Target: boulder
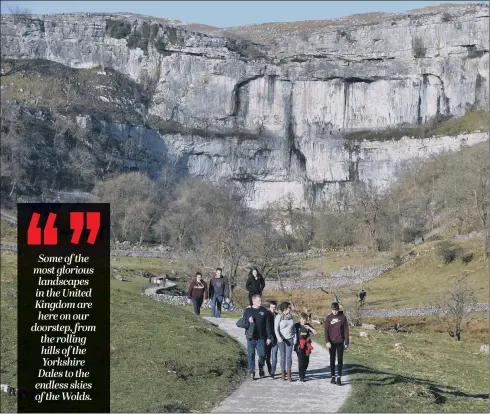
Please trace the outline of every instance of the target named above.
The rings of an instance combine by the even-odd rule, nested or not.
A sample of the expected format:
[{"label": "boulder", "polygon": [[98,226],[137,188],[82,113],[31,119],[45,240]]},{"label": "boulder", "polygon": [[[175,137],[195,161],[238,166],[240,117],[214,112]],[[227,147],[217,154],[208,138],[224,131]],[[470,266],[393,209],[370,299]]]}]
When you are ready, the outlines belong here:
[{"label": "boulder", "polygon": [[482,353],[489,354],[489,345],[488,345],[485,344],[480,346],[480,352]]},{"label": "boulder", "polygon": [[367,324],[363,323],[362,326],[363,329],[376,329],[376,325],[372,324]]}]

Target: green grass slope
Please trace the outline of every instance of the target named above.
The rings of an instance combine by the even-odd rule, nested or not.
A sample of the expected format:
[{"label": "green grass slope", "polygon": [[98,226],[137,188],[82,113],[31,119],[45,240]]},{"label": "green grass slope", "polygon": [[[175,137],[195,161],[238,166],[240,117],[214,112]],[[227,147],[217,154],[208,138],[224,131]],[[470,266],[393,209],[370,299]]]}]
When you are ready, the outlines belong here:
[{"label": "green grass slope", "polygon": [[[458,256],[452,263],[444,264],[438,252],[440,241],[427,242],[418,246],[413,249],[419,255],[411,260],[390,270],[379,277],[364,283],[363,287],[367,290],[366,309],[391,309],[430,306],[435,297],[446,290],[449,283],[453,282],[457,276],[464,272],[468,272],[470,285],[475,291],[477,300],[481,302],[487,302],[489,289],[488,264],[484,259],[482,253],[482,240],[478,238],[453,240],[454,245],[459,247],[466,254],[473,253],[474,259],[466,265]],[[364,267],[369,267],[386,263],[390,260],[387,256],[378,255],[371,261],[361,262],[359,254],[354,252],[352,256],[334,257],[334,252],[323,258],[317,258],[308,260],[302,263],[303,269],[315,268],[323,270],[337,268],[341,262],[343,266],[360,267],[360,263],[364,263]],[[293,298],[296,304],[301,308],[305,307],[318,314],[323,315],[327,312],[333,297],[319,290],[304,289],[293,291]],[[347,306],[355,299],[354,293],[360,292],[361,284],[336,289],[337,293]],[[282,291],[267,291],[267,285],[264,294],[264,300],[284,300],[288,298]]]},{"label": "green grass slope", "polygon": [[[111,291],[111,412],[175,412],[208,411],[227,396],[244,378],[246,357],[240,345],[220,330],[187,310],[157,302],[143,296],[112,286]],[[1,382],[16,387],[17,353],[16,256],[2,253],[1,274]],[[2,394],[1,412],[16,412],[16,398]]]},{"label": "green grass slope", "polygon": [[[488,355],[479,353],[479,343],[459,343],[442,334],[409,334],[387,333],[376,331],[368,331],[368,338],[359,337],[360,328],[354,328],[351,332],[351,347],[344,353],[344,364],[348,365],[349,380],[352,386],[352,392],[340,412],[488,412],[489,402],[489,362]],[[402,343],[402,348],[395,348],[395,343]]]}]

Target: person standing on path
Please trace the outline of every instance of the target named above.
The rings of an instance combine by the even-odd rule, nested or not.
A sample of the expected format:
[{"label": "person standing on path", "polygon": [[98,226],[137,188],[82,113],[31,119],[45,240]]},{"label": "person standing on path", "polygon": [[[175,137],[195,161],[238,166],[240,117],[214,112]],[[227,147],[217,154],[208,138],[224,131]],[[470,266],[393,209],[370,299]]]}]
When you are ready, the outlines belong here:
[{"label": "person standing on path", "polygon": [[255,267],[249,274],[246,283],[246,288],[249,293],[249,302],[252,307],[252,296],[256,294],[262,295],[262,292],[265,286],[265,281],[262,275],[258,271]]},{"label": "person standing on path", "polygon": [[[296,337],[295,334],[294,319],[291,310],[291,304],[288,302],[282,302],[279,307],[281,313],[276,316],[275,321],[274,328],[280,354],[281,379],[291,382],[292,380],[291,374],[292,360],[292,353]],[[287,374],[285,378],[285,369]]]},{"label": "person standing on path", "polygon": [[223,301],[229,302],[230,292],[229,283],[227,278],[222,275],[222,269],[217,267],[215,277],[210,280],[209,285],[209,293],[208,297],[211,298],[212,304],[211,309],[212,317],[221,318],[221,308]]},{"label": "person standing on path", "polygon": [[307,314],[303,312],[300,316],[300,322],[295,324],[296,340],[296,344],[295,346],[298,358],[298,372],[299,378],[301,382],[305,382],[306,371],[308,367],[309,363],[309,356],[313,348],[311,342],[310,333],[316,335],[317,331],[310,326],[307,322],[308,318]]},{"label": "person standing on path", "polygon": [[[341,380],[343,365],[343,351],[349,347],[349,329],[347,319],[343,312],[339,314],[339,304],[335,302],[331,306],[331,314],[326,317],[324,322],[325,342],[330,354],[331,383],[334,384],[341,385]],[[338,374],[336,382],[335,380],[335,365],[336,353],[337,355],[338,366],[337,370]]]},{"label": "person standing on path", "polygon": [[278,344],[274,329],[275,318],[277,315],[276,309],[277,305],[276,301],[269,301],[269,310],[268,314],[269,318],[269,323],[271,327],[272,331],[272,343],[266,346],[265,360],[268,370],[269,374],[273,380],[275,378],[275,374],[277,363]]},{"label": "person standing on path", "polygon": [[246,329],[248,362],[248,367],[250,375],[250,379],[255,380],[255,351],[258,356],[259,374],[260,378],[264,378],[265,347],[271,344],[273,336],[272,326],[270,324],[269,310],[262,306],[262,297],[257,294],[252,297],[253,302],[252,307],[246,308],[243,317],[237,322],[237,326],[241,327]]},{"label": "person standing on path", "polygon": [[200,311],[203,301],[207,300],[208,294],[207,290],[208,288],[206,283],[202,279],[202,274],[198,271],[195,278],[190,283],[187,295],[192,301],[194,309],[194,313],[197,315],[200,315]]}]

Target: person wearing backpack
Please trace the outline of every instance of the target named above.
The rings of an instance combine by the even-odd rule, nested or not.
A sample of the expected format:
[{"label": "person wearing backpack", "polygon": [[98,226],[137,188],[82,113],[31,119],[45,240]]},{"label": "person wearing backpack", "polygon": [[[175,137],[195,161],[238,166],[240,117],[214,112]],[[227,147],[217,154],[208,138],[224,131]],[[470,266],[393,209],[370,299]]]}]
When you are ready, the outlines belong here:
[{"label": "person wearing backpack", "polygon": [[242,328],[246,329],[245,333],[247,340],[248,368],[251,380],[255,380],[255,352],[258,356],[259,374],[260,378],[264,378],[265,349],[266,345],[270,345],[272,341],[273,335],[272,328],[270,324],[269,312],[266,308],[262,306],[262,297],[257,294],[252,297],[253,303],[252,307],[246,308],[242,318],[237,321],[236,326]]},{"label": "person wearing backpack", "polygon": [[[288,302],[283,302],[278,306],[281,313],[276,316],[274,329],[277,339],[280,355],[281,379],[291,382],[292,380],[291,374],[292,360],[292,353],[296,337],[295,335],[294,318],[291,312],[291,304]],[[285,371],[287,375],[285,377]]]}]

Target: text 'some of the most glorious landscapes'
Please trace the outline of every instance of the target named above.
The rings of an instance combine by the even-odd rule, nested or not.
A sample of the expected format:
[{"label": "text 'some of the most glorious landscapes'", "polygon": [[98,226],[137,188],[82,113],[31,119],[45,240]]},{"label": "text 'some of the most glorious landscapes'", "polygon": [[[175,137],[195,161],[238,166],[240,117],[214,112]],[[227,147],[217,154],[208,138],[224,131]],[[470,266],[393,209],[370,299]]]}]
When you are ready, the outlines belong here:
[{"label": "text 'some of the most glorious landscapes'", "polygon": [[19,300],[18,315],[18,412],[110,412],[110,373],[109,368],[110,354],[110,284],[110,221],[109,204],[63,204],[18,204],[18,296]]}]

